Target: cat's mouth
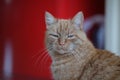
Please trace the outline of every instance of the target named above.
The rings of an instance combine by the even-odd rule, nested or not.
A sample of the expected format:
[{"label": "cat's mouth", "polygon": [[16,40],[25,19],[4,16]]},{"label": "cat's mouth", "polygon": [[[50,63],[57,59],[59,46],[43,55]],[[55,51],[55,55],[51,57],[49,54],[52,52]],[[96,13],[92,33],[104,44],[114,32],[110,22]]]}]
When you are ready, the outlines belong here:
[{"label": "cat's mouth", "polygon": [[60,55],[61,54],[65,54],[67,52],[65,51],[61,49],[62,50],[59,50]]},{"label": "cat's mouth", "polygon": [[54,50],[60,54],[64,54],[71,53],[73,50],[73,46],[72,48],[71,46],[67,48],[63,47],[55,47]]},{"label": "cat's mouth", "polygon": [[76,47],[77,46],[71,45],[66,48],[64,47],[54,47],[53,50],[57,52],[59,54],[69,54],[73,53],[73,52]]},{"label": "cat's mouth", "polygon": [[68,51],[64,49],[56,49],[56,51],[60,54],[64,54],[68,53]]}]

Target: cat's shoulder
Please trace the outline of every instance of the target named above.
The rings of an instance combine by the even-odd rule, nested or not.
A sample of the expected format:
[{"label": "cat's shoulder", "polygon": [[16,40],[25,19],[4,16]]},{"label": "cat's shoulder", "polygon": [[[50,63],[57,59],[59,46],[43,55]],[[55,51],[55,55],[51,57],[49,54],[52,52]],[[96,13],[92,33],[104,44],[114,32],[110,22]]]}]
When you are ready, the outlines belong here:
[{"label": "cat's shoulder", "polygon": [[93,56],[96,57],[98,59],[103,60],[109,58],[115,58],[120,59],[120,56],[115,54],[116,53],[113,53],[107,50],[97,49],[96,50],[96,54]]},{"label": "cat's shoulder", "polygon": [[107,50],[100,49],[96,49],[96,52],[99,54],[107,54],[111,55],[109,54],[113,55],[116,53],[113,53]]}]

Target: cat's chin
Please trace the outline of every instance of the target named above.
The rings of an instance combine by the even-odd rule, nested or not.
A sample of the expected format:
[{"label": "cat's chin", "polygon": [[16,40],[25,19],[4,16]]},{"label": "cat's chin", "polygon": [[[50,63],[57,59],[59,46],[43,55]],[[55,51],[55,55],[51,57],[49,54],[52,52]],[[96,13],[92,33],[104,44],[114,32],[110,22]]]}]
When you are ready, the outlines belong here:
[{"label": "cat's chin", "polygon": [[62,54],[67,54],[68,52],[63,50],[58,50],[58,52],[57,50],[58,54],[64,55]]}]

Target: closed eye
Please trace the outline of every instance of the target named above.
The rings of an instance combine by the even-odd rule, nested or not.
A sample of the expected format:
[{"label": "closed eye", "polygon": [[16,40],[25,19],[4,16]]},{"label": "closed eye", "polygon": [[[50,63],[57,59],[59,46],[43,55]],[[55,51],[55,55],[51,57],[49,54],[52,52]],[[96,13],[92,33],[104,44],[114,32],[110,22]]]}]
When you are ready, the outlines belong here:
[{"label": "closed eye", "polygon": [[57,38],[60,37],[56,34],[49,34],[52,36]]},{"label": "closed eye", "polygon": [[67,36],[69,37],[67,38],[73,38],[75,36],[71,34]]}]

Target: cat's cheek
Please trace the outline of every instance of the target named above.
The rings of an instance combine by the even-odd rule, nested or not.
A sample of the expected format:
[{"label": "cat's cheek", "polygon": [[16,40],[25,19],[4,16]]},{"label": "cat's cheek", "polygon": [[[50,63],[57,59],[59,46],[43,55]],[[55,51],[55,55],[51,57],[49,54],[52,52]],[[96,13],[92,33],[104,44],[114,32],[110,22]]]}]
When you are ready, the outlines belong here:
[{"label": "cat's cheek", "polygon": [[77,45],[79,44],[82,45],[82,40],[78,39],[75,41],[76,46]]},{"label": "cat's cheek", "polygon": [[51,38],[49,38],[47,39],[48,47],[54,48],[56,43],[56,40]]},{"label": "cat's cheek", "polygon": [[71,50],[75,49],[75,46],[72,42],[69,46],[69,51],[73,51]]},{"label": "cat's cheek", "polygon": [[57,40],[57,39],[50,37],[48,37],[49,42],[55,43]]}]

